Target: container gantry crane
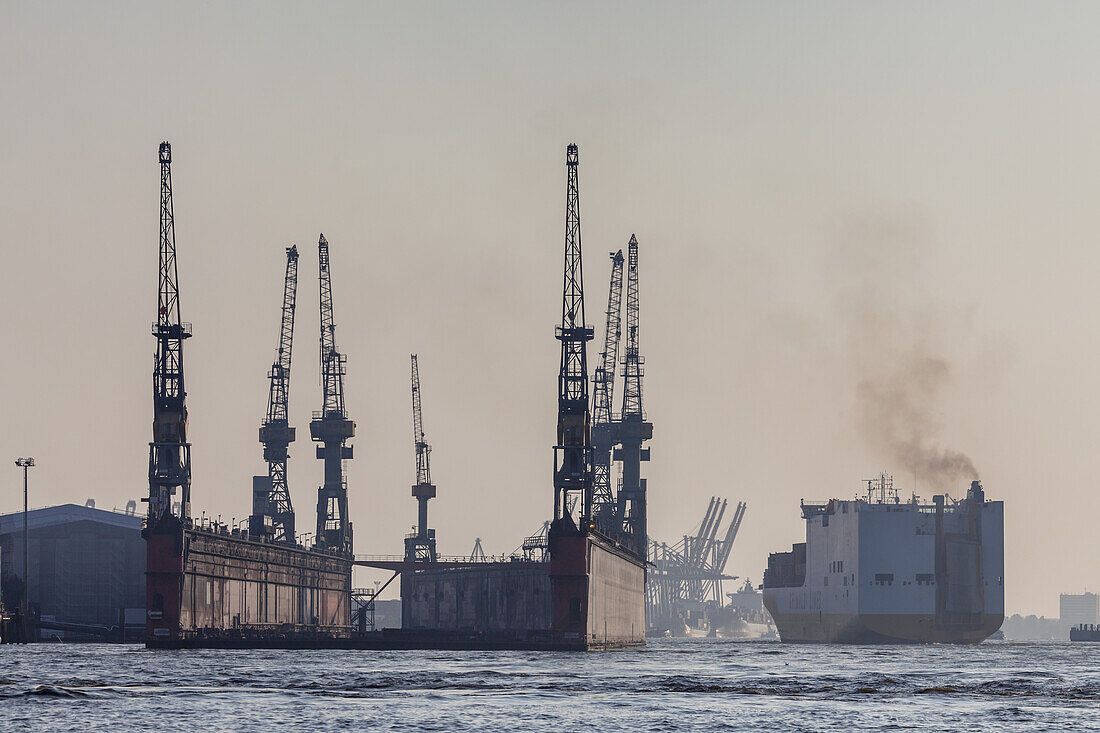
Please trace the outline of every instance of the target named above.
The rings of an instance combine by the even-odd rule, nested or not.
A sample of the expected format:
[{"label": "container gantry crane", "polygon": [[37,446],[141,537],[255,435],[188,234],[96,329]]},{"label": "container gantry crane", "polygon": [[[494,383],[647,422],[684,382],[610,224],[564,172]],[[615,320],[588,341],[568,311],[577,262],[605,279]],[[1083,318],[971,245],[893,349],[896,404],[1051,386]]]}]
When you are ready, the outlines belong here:
[{"label": "container gantry crane", "polygon": [[277,541],[296,542],[294,513],[287,480],[288,445],[295,440],[295,428],[289,426],[288,403],[291,369],[291,360],[296,303],[298,253],[296,245],[286,249],[286,262],[281,317],[280,339],[276,358],[269,373],[270,386],[266,418],[259,430],[259,441],[264,445],[264,458],[268,464],[268,475],[253,477],[253,512],[249,521],[249,533],[254,536],[270,537]]},{"label": "container gantry crane", "polygon": [[314,412],[310,427],[312,440],[322,444],[317,446],[317,458],[324,461],[324,483],[318,490],[316,544],[322,549],[350,556],[352,549],[352,527],[348,518],[346,481],[343,460],[353,459],[353,449],[345,443],[354,436],[355,423],[347,418],[344,401],[343,378],[346,373],[346,356],[337,351],[335,342],[329,250],[328,243],[323,234],[319,236],[318,248],[320,293],[320,363],[323,398],[322,410]]},{"label": "container gantry crane", "polygon": [[566,154],[567,176],[567,194],[562,319],[555,336],[562,343],[558,384],[558,414],[554,480],[555,491],[554,506],[555,522],[574,523],[568,508],[572,500],[581,504],[580,527],[589,528],[592,506],[592,449],[588,391],[587,344],[593,337],[593,330],[585,324],[580,226],[578,171],[578,147],[570,143]]},{"label": "container gantry crane", "polygon": [[171,520],[173,497],[179,493],[179,521],[184,522],[190,518],[191,447],[187,440],[187,411],[185,398],[183,341],[192,335],[191,324],[181,321],[174,225],[174,211],[171,170],[172,155],[170,142],[162,142],[159,147],[159,161],[161,170],[158,299],[157,320],[152,323],[152,335],[156,338],[157,344],[153,374],[153,392],[154,414],[149,455],[149,512],[148,527]]},{"label": "container gantry crane", "polygon": [[627,344],[623,359],[624,395],[619,430],[620,446],[614,450],[614,458],[622,463],[622,482],[617,499],[617,515],[623,531],[625,544],[644,554],[647,549],[646,480],[641,477],[640,463],[650,459],[650,449],[642,447],[643,442],[652,438],[653,425],[646,420],[642,396],[644,358],[639,354],[639,318],[638,241],[632,234],[628,247],[626,294]]},{"label": "container gantry crane", "polygon": [[405,538],[405,561],[410,562],[433,562],[437,560],[435,529],[428,529],[428,501],[436,496],[436,486],[432,483],[429,462],[431,447],[426,441],[423,427],[421,394],[417,355],[413,354],[411,358],[411,378],[414,448],[416,465],[416,482],[412,487],[412,495],[418,501],[418,518],[416,531]]},{"label": "container gantry crane", "polygon": [[613,419],[612,407],[614,394],[614,385],[621,333],[622,278],[624,257],[621,249],[610,255],[612,264],[605,329],[605,340],[600,362],[596,367],[593,379],[592,440],[593,448],[592,472],[593,476],[593,518],[605,533],[610,529],[605,525],[613,524],[614,502],[611,478],[612,450],[618,442],[617,432],[618,424]]}]

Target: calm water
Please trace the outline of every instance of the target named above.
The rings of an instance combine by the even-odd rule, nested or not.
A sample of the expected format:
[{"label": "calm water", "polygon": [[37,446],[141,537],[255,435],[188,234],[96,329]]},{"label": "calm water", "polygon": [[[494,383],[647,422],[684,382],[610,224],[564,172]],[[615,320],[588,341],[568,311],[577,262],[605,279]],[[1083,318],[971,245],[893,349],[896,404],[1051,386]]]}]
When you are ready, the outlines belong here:
[{"label": "calm water", "polygon": [[411,730],[813,730],[1100,730],[1100,645],[987,643],[979,647],[835,647],[735,641],[661,639],[641,651],[597,654],[426,652],[299,652],[277,651],[151,652],[135,646],[93,645],[0,646],[0,729],[47,731],[161,730],[368,729]]}]

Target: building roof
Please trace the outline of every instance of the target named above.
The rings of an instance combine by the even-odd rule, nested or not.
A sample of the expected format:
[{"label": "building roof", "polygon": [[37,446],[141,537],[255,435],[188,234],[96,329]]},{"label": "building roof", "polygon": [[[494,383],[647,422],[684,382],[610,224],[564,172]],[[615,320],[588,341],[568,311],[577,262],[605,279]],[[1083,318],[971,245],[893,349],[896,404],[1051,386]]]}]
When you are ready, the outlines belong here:
[{"label": "building roof", "polygon": [[[140,530],[144,517],[136,514],[131,515],[116,511],[111,511],[73,504],[64,504],[55,506],[33,509],[28,512],[28,529],[30,530],[82,521],[89,521],[114,526]],[[0,515],[0,534],[21,532],[23,528],[23,518],[22,511],[10,514]]]}]

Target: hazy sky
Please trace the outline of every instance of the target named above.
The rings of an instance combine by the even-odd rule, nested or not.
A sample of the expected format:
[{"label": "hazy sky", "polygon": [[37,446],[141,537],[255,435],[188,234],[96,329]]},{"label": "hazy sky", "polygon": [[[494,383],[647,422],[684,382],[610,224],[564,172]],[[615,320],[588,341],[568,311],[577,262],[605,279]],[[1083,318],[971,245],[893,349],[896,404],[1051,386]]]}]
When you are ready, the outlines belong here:
[{"label": "hazy sky", "polygon": [[[35,455],[32,505],[94,499],[106,508],[146,495],[157,254],[158,142],[172,141],[182,313],[195,327],[186,354],[196,509],[228,519],[249,513],[251,476],[266,470],[257,439],[276,345],[285,246],[302,251],[292,401],[291,489],[300,528],[312,527],[321,466],[308,439],[309,411],[318,409],[316,243],[319,231],[331,242],[338,347],[348,355],[347,406],[358,427],[348,487],[358,553],[397,553],[416,516],[407,355],[419,353],[425,422],[439,494],[430,509],[442,553],[466,554],[479,536],[489,552],[509,552],[551,512],[564,200],[564,145],[578,142],[588,321],[600,325],[607,295],[608,253],[639,237],[646,410],[655,426],[649,475],[650,535],[672,542],[699,522],[711,494],[749,503],[729,571],[759,582],[767,556],[804,536],[798,500],[852,496],[878,470],[893,471],[906,494],[914,484],[892,447],[897,439],[970,456],[991,498],[1005,500],[1007,611],[1056,615],[1058,592],[1100,589],[1096,531],[1100,391],[1099,210],[1100,7],[1089,3],[232,3],[17,3],[0,1],[0,371],[0,455]],[[0,512],[21,506],[19,470],[9,463]],[[900,399],[896,422],[866,400],[870,393]],[[917,493],[965,492],[964,479],[936,488],[917,481]]]}]

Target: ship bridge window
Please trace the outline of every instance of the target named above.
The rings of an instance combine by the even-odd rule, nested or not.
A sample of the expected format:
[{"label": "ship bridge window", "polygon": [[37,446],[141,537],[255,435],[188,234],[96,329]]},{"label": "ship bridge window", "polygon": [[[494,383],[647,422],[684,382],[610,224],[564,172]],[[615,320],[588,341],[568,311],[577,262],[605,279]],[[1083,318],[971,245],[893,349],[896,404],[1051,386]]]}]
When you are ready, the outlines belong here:
[{"label": "ship bridge window", "polygon": [[918,585],[934,585],[934,573],[917,573],[915,577]]},{"label": "ship bridge window", "polygon": [[885,584],[892,585],[894,578],[894,574],[890,573],[879,573],[875,574],[875,584],[881,585]]}]

